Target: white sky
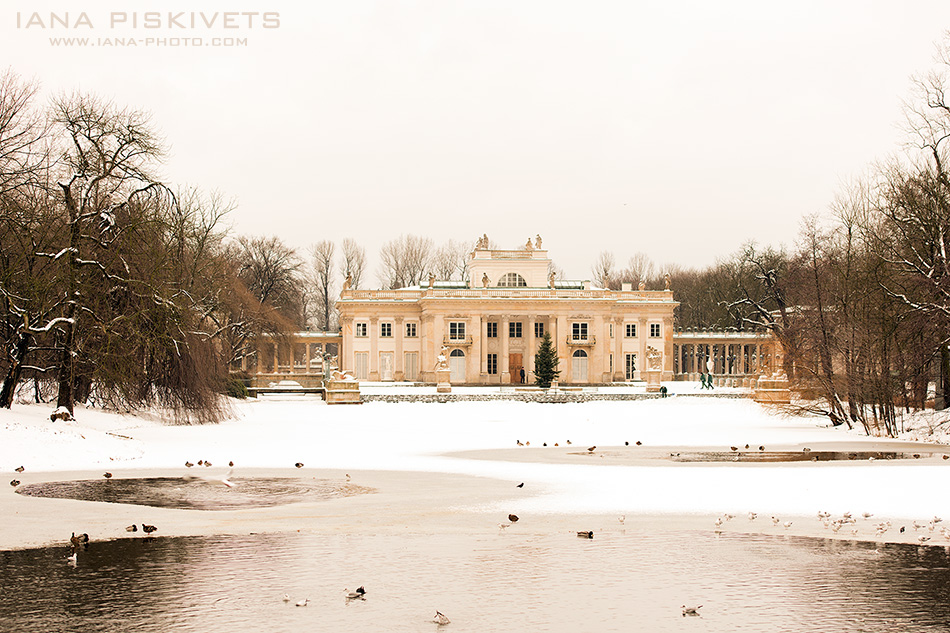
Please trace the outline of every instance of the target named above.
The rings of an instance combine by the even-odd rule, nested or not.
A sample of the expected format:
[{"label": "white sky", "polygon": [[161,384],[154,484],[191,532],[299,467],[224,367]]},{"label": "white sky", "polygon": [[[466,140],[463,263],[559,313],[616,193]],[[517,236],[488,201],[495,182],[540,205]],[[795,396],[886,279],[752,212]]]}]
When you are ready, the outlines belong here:
[{"label": "white sky", "polygon": [[[239,233],[276,234],[299,248],[321,239],[357,238],[370,253],[369,280],[375,285],[375,255],[381,243],[401,233],[471,240],[485,232],[502,247],[515,248],[537,232],[568,277],[587,277],[599,251],[612,250],[620,263],[639,250],[662,262],[704,267],[752,238],[763,243],[792,242],[802,214],[825,211],[842,182],[862,173],[870,163],[900,149],[901,101],[910,94],[910,75],[930,69],[935,43],[950,26],[950,2],[943,0],[820,2],[677,2],[470,0],[304,2],[135,0],[131,2],[16,0],[0,8],[0,62],[42,82],[47,94],[81,88],[151,112],[171,148],[163,173],[172,182],[219,190],[240,204],[230,220]],[[110,11],[279,11],[280,28],[203,29],[109,29]],[[201,37],[206,42],[222,34],[249,40],[241,48],[51,46],[49,37]],[[93,28],[24,27],[34,11],[48,24],[50,11],[76,19],[85,11]]]}]

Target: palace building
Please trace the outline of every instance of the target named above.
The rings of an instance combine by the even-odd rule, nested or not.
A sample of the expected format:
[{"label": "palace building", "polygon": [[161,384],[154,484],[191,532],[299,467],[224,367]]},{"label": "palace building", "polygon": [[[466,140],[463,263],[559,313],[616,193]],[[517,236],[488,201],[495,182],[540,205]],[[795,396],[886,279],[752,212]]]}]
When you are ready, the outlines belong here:
[{"label": "palace building", "polygon": [[651,367],[662,370],[662,380],[672,380],[674,371],[673,311],[677,304],[670,289],[650,291],[625,285],[621,291],[593,287],[589,281],[561,281],[549,274],[550,259],[539,237],[517,250],[490,249],[487,236],[482,237],[469,257],[466,281],[429,280],[419,286],[388,290],[356,290],[345,285],[338,303],[342,336],[340,366],[361,380],[435,383],[435,369],[441,352],[447,356],[453,384],[506,384],[533,383],[534,357],[544,333],[550,334],[558,352],[561,384],[589,385],[639,380],[649,358]]}]

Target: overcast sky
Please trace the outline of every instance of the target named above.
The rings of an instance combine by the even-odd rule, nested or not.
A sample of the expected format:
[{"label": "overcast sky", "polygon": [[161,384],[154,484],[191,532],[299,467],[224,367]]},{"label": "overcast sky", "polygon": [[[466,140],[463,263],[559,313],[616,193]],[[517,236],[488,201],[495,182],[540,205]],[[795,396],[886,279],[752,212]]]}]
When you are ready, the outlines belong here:
[{"label": "overcast sky", "polygon": [[[403,232],[473,241],[484,232],[502,247],[515,248],[539,232],[554,259],[571,278],[590,278],[590,266],[600,250],[612,250],[621,264],[641,250],[658,262],[704,267],[749,241],[791,244],[803,214],[825,211],[842,184],[901,147],[901,102],[910,96],[910,76],[931,68],[935,43],[950,26],[950,3],[945,0],[889,2],[681,2],[475,0],[290,2],[137,0],[130,2],[16,0],[0,8],[0,59],[25,77],[40,79],[47,95],[80,88],[151,112],[170,149],[163,171],[169,181],[221,192],[239,204],[230,221],[240,234],[274,234],[302,249],[316,240],[354,237],[368,249],[373,270],[379,245]],[[221,29],[224,12],[279,13],[278,28],[264,28],[264,15],[230,17],[233,28]],[[159,45],[145,39],[201,38],[204,47]],[[52,45],[50,37],[88,37],[96,46]],[[246,46],[210,46],[214,37],[247,38]],[[105,46],[105,38],[135,38],[139,46]],[[145,12],[158,12],[158,28],[145,29]],[[71,29],[52,22],[51,12],[62,18],[68,11]]]}]

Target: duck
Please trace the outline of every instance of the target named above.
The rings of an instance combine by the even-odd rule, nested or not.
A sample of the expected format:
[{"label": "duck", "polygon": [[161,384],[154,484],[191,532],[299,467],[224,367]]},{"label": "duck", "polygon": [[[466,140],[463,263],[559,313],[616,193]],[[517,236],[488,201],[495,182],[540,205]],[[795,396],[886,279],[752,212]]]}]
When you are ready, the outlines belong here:
[{"label": "duck", "polygon": [[128,532],[137,532],[138,529],[136,524],[133,524],[128,526],[124,529]]},{"label": "duck", "polygon": [[587,450],[589,453],[593,453],[595,450],[596,448],[596,444],[595,446],[591,446],[587,448]]},{"label": "duck", "polygon": [[519,488],[523,488],[524,486],[524,482],[520,483],[515,487]]},{"label": "duck", "polygon": [[451,620],[449,618],[439,611],[437,611],[433,619],[433,622],[439,625],[446,625],[451,623]]},{"label": "duck", "polygon": [[309,602],[309,599],[304,599],[297,602],[296,602],[295,606],[300,607],[306,607]]},{"label": "duck", "polygon": [[184,467],[190,468],[194,466],[194,464],[189,461],[186,461],[184,465],[186,466]]},{"label": "duck", "polygon": [[283,602],[287,603],[291,601],[291,597],[287,594],[285,593],[282,598]]},{"label": "duck", "polygon": [[642,446],[642,442],[638,440],[637,442],[636,440],[636,445],[638,446]]},{"label": "duck", "polygon": [[110,472],[105,472],[103,475],[107,480],[112,478],[113,476],[114,475]]},{"label": "duck", "polygon": [[514,514],[509,514],[508,517],[509,521],[513,523],[517,522],[520,520],[518,516]]},{"label": "duck", "polygon": [[751,521],[755,520],[758,515],[757,514],[757,513],[749,511],[748,516],[749,521]]},{"label": "duck", "polygon": [[700,616],[699,609],[704,605],[700,605],[693,607],[687,607],[686,605],[682,605],[681,610],[682,608],[682,614],[685,618],[685,616]]},{"label": "duck", "polygon": [[14,479],[10,481],[10,485],[15,488],[15,487],[19,486],[21,482],[19,480],[15,479]]},{"label": "duck", "polygon": [[580,538],[593,539],[594,535],[593,531],[578,531],[576,535]]},{"label": "duck", "polygon": [[142,524],[142,529],[146,534],[150,534],[154,533],[158,529],[156,526],[152,525]]},{"label": "duck", "polygon": [[301,468],[305,465],[301,462],[296,462],[295,465],[296,468]]},{"label": "duck", "polygon": [[21,465],[15,469],[15,472],[20,473],[24,472],[25,468]]},{"label": "duck", "polygon": [[234,467],[234,463],[233,460],[231,462],[230,460],[228,466],[232,468]]},{"label": "duck", "polygon": [[354,591],[350,592],[348,591],[345,596],[347,600],[364,599],[365,594],[367,593],[364,587],[362,585]]},{"label": "duck", "polygon": [[204,466],[207,467],[211,467],[212,465],[212,463],[210,461],[206,460],[204,462]]}]

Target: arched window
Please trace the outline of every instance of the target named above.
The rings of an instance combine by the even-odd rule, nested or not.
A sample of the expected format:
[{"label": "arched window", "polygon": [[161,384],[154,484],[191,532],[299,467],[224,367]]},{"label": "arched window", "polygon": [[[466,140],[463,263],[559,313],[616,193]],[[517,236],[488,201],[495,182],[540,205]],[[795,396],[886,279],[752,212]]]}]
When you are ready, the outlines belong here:
[{"label": "arched window", "polygon": [[465,382],[465,354],[463,350],[459,349],[453,349],[450,353],[449,363],[450,373],[450,382],[457,383],[461,383]]},{"label": "arched window", "polygon": [[586,351],[578,348],[572,355],[572,382],[579,383],[583,383],[588,381],[588,355]]},{"label": "arched window", "polygon": [[500,278],[497,285],[499,287],[526,287],[527,285],[525,279],[517,273],[507,273]]}]

